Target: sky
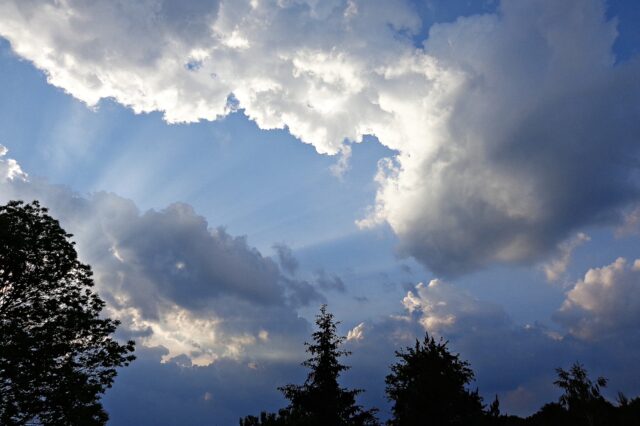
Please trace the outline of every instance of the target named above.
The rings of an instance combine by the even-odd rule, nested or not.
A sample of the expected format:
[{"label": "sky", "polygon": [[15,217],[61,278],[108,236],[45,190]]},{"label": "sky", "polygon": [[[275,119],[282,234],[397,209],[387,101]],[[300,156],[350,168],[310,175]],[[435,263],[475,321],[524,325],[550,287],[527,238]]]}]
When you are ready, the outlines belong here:
[{"label": "sky", "polygon": [[613,399],[618,391],[640,396],[640,191],[638,169],[640,149],[640,4],[632,0],[412,1],[354,0],[148,1],[2,0],[0,14],[0,201],[38,199],[73,234],[81,260],[93,266],[98,294],[107,302],[105,314],[122,321],[117,337],[136,339],[138,360],[121,371],[103,399],[113,425],[236,425],[239,417],[286,406],[276,387],[304,381],[304,342],[309,340],[318,307],[325,302],[336,317],[350,355],[344,385],[366,389],[358,402],[389,415],[383,382],[396,351],[428,333],[448,340],[451,349],[472,363],[480,393],[488,403],[498,394],[503,412],[527,416],[560,394],[553,386],[554,369],[580,360],[592,374],[610,378],[606,394]]}]

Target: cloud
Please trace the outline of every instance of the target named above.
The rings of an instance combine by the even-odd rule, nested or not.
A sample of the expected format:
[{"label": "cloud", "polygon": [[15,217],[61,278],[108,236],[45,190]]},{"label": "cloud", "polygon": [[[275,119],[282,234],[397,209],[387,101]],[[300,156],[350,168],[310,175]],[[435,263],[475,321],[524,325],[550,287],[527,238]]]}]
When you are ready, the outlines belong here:
[{"label": "cloud", "polygon": [[300,307],[301,306],[308,306],[312,303],[316,302],[320,303],[326,303],[326,298],[317,290],[316,286],[305,280],[297,280],[284,277],[283,281],[289,293],[288,297],[292,306]]},{"label": "cloud", "polygon": [[494,262],[531,262],[540,260],[580,227],[620,223],[622,209],[638,199],[634,158],[638,153],[639,62],[633,59],[617,66],[611,49],[616,37],[616,20],[607,21],[603,1],[503,0],[496,13],[464,17],[445,24],[433,24],[422,46],[414,44],[422,24],[409,2],[362,1],[184,1],[178,6],[161,0],[146,3],[80,2],[3,2],[0,8],[0,34],[9,40],[14,51],[46,72],[50,83],[93,106],[104,98],[113,98],[139,112],[162,111],[169,122],[212,120],[239,107],[263,129],[285,128],[321,153],[348,155],[348,141],[360,142],[369,133],[398,154],[379,163],[377,197],[369,215],[359,223],[364,226],[387,222],[399,237],[401,253],[415,257],[435,272],[449,276],[477,269]]},{"label": "cloud", "polygon": [[0,182],[6,181],[10,181],[15,179],[19,179],[26,180],[27,176],[21,169],[18,163],[13,159],[5,158],[9,150],[4,146],[0,144]]},{"label": "cloud", "polygon": [[415,287],[415,292],[409,291],[401,303],[410,314],[418,315],[418,320],[425,330],[431,333],[441,334],[447,331],[475,330],[479,327],[485,327],[492,323],[497,326],[504,324],[507,320],[506,313],[499,307],[487,302],[481,302],[470,295],[457,289],[453,286],[438,279],[432,279],[427,286],[420,282]]},{"label": "cloud", "polygon": [[631,208],[624,212],[622,222],[619,227],[616,228],[615,233],[616,237],[621,238],[627,236],[634,235],[638,233],[638,228],[640,224],[640,206],[636,205],[631,207]]},{"label": "cloud", "polygon": [[598,268],[593,268],[588,270],[583,279],[579,280],[567,294],[566,298],[561,307],[555,314],[555,319],[569,329],[572,334],[580,338],[597,340],[623,332],[635,332],[640,321],[640,259],[630,264],[623,258],[618,258],[612,264]]},{"label": "cloud", "polygon": [[559,253],[559,257],[543,264],[542,268],[548,282],[554,282],[559,280],[564,274],[571,260],[571,256],[574,250],[586,242],[590,241],[590,237],[583,233],[578,233],[573,239],[567,240],[560,244],[558,248]]},{"label": "cloud", "polygon": [[335,291],[343,293],[346,292],[346,287],[342,279],[338,275],[332,274],[327,273],[324,269],[319,269],[315,274],[315,281],[317,286],[323,290],[328,291]]},{"label": "cloud", "polygon": [[191,0],[176,6],[170,1],[118,5],[109,1],[44,4],[19,2],[3,4],[1,8],[0,34],[8,39],[16,52],[47,72],[49,81],[90,105],[96,105],[100,99],[110,97],[138,112],[162,111],[169,122],[188,122],[215,118],[229,112],[228,98],[232,94],[249,116],[263,128],[288,128],[293,134],[314,145],[318,151],[335,154],[343,150],[343,138],[360,139],[361,135],[352,125],[364,112],[359,107],[374,110],[363,72],[369,64],[364,59],[369,49],[385,52],[403,48],[404,40],[397,40],[398,31],[417,31],[420,21],[406,4],[391,5],[381,0],[365,3],[336,1],[322,2],[308,1],[232,1],[210,2]]},{"label": "cloud", "polygon": [[403,252],[414,256],[437,272],[453,275],[481,267],[492,262],[514,262],[531,261],[551,250],[579,226],[609,223],[619,219],[619,209],[638,197],[634,166],[623,159],[637,150],[636,139],[640,129],[633,118],[640,96],[640,85],[631,76],[637,73],[638,63],[615,67],[611,49],[616,34],[614,22],[605,22],[602,5],[597,2],[507,2],[502,3],[500,14],[463,18],[451,24],[434,25],[425,44],[425,53],[437,61],[442,90],[426,104],[424,137],[400,148],[402,154],[384,163],[378,178],[380,185],[374,217],[390,223],[400,238]]},{"label": "cloud", "polygon": [[299,264],[290,247],[283,243],[275,244],[274,243],[273,248],[276,252],[279,263],[283,270],[287,272],[291,275],[295,275],[296,272],[299,266]]},{"label": "cloud", "polygon": [[133,202],[111,193],[98,192],[85,197],[75,193],[66,187],[53,185],[38,179],[27,180],[15,161],[0,157],[0,203],[11,199],[38,200],[51,211],[65,229],[73,234],[81,260],[91,265],[99,294],[107,303],[107,315],[122,320],[123,332],[147,347],[160,346],[167,349],[165,360],[184,355],[194,364],[203,365],[225,358],[239,359],[253,354],[256,358],[291,358],[291,351],[306,335],[308,323],[297,315],[295,308],[320,296],[313,289],[303,297],[305,283],[285,278],[276,263],[250,246],[245,237],[233,237],[222,228],[213,228],[187,204],[173,204],[162,210],[141,213]]},{"label": "cloud", "polygon": [[355,341],[362,340],[364,337],[365,323],[361,322],[347,333],[346,340],[348,341],[357,340]]}]

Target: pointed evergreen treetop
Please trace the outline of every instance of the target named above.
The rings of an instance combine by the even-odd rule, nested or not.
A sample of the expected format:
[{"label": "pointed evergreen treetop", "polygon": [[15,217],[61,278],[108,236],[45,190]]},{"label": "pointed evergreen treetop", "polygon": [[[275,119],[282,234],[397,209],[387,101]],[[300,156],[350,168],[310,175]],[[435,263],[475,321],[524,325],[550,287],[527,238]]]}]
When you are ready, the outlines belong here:
[{"label": "pointed evergreen treetop", "polygon": [[373,425],[377,424],[374,414],[376,410],[364,410],[355,403],[355,398],[363,390],[342,388],[337,381],[341,373],[349,368],[340,362],[339,357],[351,355],[349,351],[339,349],[346,338],[337,335],[336,327],[339,322],[334,321],[334,316],[327,311],[326,305],[322,305],[316,319],[317,330],[312,334],[313,342],[305,344],[311,357],[301,364],[310,370],[304,385],[296,385],[290,384],[280,388],[286,398],[290,400],[291,424],[318,425]]}]

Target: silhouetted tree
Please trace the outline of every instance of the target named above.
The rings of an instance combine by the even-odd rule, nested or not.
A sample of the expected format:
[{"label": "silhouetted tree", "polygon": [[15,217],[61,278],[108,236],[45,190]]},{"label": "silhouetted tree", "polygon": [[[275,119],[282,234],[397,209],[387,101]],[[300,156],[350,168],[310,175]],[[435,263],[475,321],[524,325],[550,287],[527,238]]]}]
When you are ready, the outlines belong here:
[{"label": "silhouetted tree", "polygon": [[115,320],[99,318],[99,314],[105,304],[92,290],[93,282],[90,267],[79,262],[69,234],[36,202],[29,204],[13,201],[0,208],[0,424],[9,425],[30,423],[53,425],[88,425],[105,424],[108,417],[99,400],[100,396],[113,382],[117,367],[128,365],[133,359],[134,342],[119,344],[111,336],[119,323]]},{"label": "silhouetted tree", "polygon": [[617,416],[619,425],[628,426],[636,425],[640,424],[640,397],[637,397],[630,400],[630,399],[620,392],[618,394],[618,399]]},{"label": "silhouetted tree", "polygon": [[588,373],[581,363],[575,362],[568,371],[561,368],[556,369],[558,377],[554,384],[565,391],[558,402],[569,410],[577,410],[582,409],[584,405],[596,401],[604,400],[601,394],[601,388],[606,387],[607,383],[607,379],[603,377],[598,377],[594,383],[588,377]]},{"label": "silhouetted tree", "polygon": [[316,318],[317,331],[312,334],[313,343],[305,343],[308,352],[312,356],[302,364],[311,370],[304,384],[300,385],[290,384],[280,388],[286,398],[290,400],[289,408],[293,418],[303,420],[304,424],[315,425],[370,425],[377,424],[373,410],[364,410],[355,403],[355,397],[363,391],[359,389],[350,390],[339,386],[338,379],[341,373],[350,368],[339,361],[339,357],[351,355],[348,351],[339,349],[345,338],[336,335],[336,324],[333,314],[328,312],[324,304]]},{"label": "silhouetted tree", "polygon": [[487,415],[491,418],[496,418],[500,417],[500,407],[499,400],[497,395],[495,395],[495,399],[494,400],[490,405],[487,411]]},{"label": "silhouetted tree", "polygon": [[546,426],[565,426],[570,425],[570,417],[568,411],[559,403],[552,402],[546,404],[537,412],[530,416],[527,420],[527,425]]},{"label": "silhouetted tree", "polygon": [[359,389],[347,389],[340,386],[338,380],[341,373],[349,368],[340,362],[339,358],[350,354],[350,352],[339,349],[345,338],[337,336],[334,317],[323,304],[316,318],[317,331],[312,334],[313,342],[305,344],[311,357],[301,365],[311,369],[303,385],[290,384],[279,388],[290,402],[289,406],[277,414],[261,413],[260,417],[250,416],[240,420],[240,426],[271,425],[340,426],[361,426],[378,424],[375,414],[376,410],[365,410],[355,403],[355,397],[363,391]]},{"label": "silhouetted tree", "polygon": [[583,424],[591,426],[599,424],[607,424],[606,422],[611,419],[613,406],[601,396],[601,389],[607,385],[607,380],[603,377],[599,377],[593,382],[589,379],[587,371],[581,363],[575,362],[568,371],[561,368],[556,369],[558,378],[554,383],[564,391],[559,400],[560,405],[564,407],[572,418],[575,423]]},{"label": "silhouetted tree", "polygon": [[265,412],[261,412],[260,416],[253,416],[251,415],[240,419],[240,426],[286,426],[293,423],[290,419],[289,412],[287,409],[281,409],[278,414]]},{"label": "silhouetted tree", "polygon": [[395,351],[399,361],[391,366],[391,372],[386,378],[386,394],[392,405],[393,418],[387,423],[394,426],[417,425],[472,425],[482,423],[484,417],[482,400],[477,391],[470,392],[465,388],[475,377],[467,361],[461,361],[458,354],[451,354],[447,347],[447,342],[441,340],[437,342],[427,334],[422,343],[416,340],[415,347],[407,347],[405,351]]}]

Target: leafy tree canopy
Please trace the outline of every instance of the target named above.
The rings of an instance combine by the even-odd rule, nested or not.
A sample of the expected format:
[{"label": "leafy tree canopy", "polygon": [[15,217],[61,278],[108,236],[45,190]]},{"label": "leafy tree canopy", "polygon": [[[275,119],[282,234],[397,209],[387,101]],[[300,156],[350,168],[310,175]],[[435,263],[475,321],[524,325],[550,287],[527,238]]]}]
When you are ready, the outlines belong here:
[{"label": "leafy tree canopy", "polygon": [[559,401],[561,405],[569,410],[576,409],[582,409],[585,404],[587,404],[604,400],[601,394],[601,388],[607,387],[607,379],[603,377],[598,377],[594,382],[588,377],[588,373],[582,364],[575,362],[568,371],[557,367],[556,372],[558,377],[554,384],[564,390],[564,392]]},{"label": "leafy tree canopy", "polygon": [[612,420],[612,412],[613,406],[602,396],[601,391],[607,384],[607,380],[603,377],[598,377],[594,382],[588,377],[588,373],[582,364],[575,362],[568,371],[561,368],[556,368],[557,380],[553,383],[564,391],[559,400],[559,404],[567,411],[572,423],[572,424],[603,425]]},{"label": "leafy tree canopy", "polygon": [[27,205],[16,200],[0,207],[0,337],[0,424],[9,425],[30,423],[56,425],[80,424],[87,425],[106,423],[108,417],[99,400],[102,393],[112,385],[118,367],[128,365],[133,359],[134,342],[130,341],[122,346],[111,337],[118,325],[117,321],[98,317],[105,304],[92,290],[93,282],[91,268],[79,261],[71,238],[37,201]]},{"label": "leafy tree canopy", "polygon": [[477,391],[470,392],[465,388],[475,378],[468,362],[460,360],[459,355],[450,353],[447,347],[447,342],[441,340],[437,342],[427,334],[422,342],[416,340],[415,347],[408,347],[403,351],[396,351],[398,362],[390,367],[392,372],[386,377],[386,391],[388,399],[392,402],[393,419],[389,421],[389,425],[465,425],[478,424],[484,416],[482,400]]}]

